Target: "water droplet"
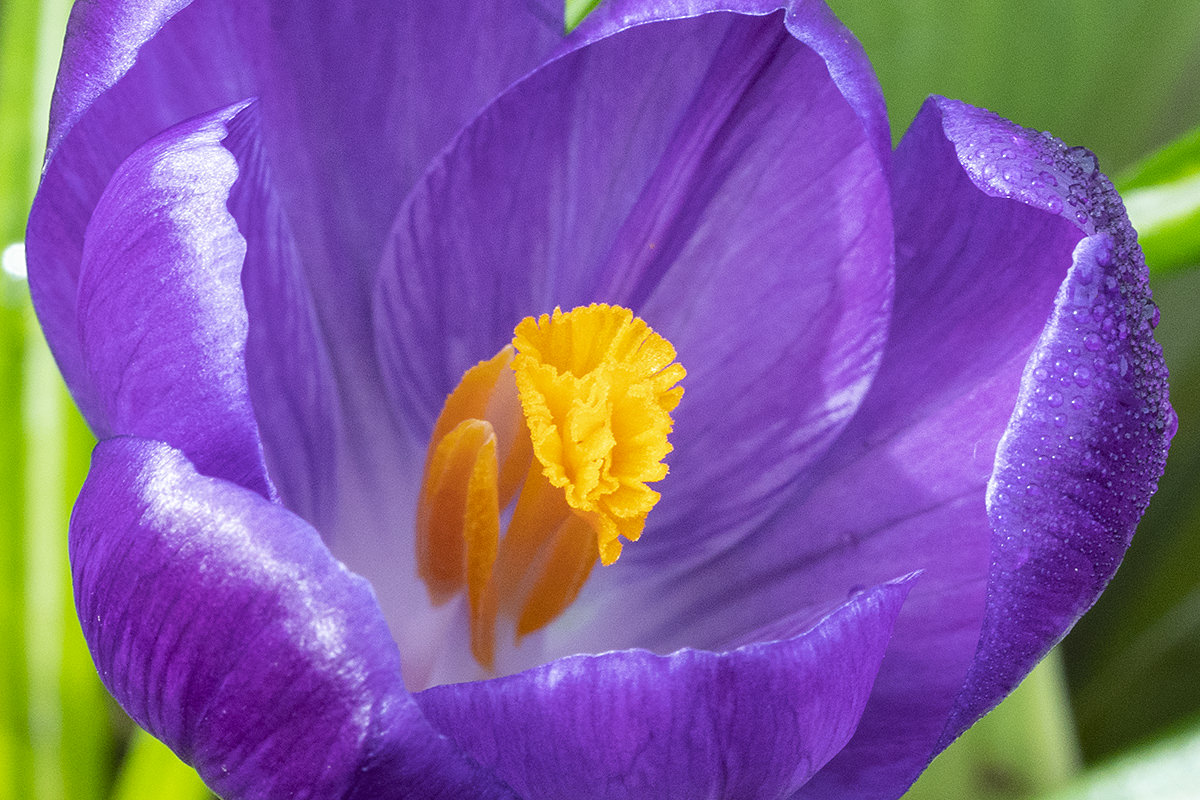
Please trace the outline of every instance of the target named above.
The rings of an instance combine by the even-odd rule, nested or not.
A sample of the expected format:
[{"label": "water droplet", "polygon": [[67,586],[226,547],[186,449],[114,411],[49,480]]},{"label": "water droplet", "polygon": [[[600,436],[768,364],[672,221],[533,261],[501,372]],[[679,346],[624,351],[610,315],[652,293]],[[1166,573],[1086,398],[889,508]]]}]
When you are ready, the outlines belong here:
[{"label": "water droplet", "polygon": [[1083,410],[1086,406],[1086,401],[1084,397],[1080,396],[1075,396],[1071,401],[1071,407],[1077,410]]},{"label": "water droplet", "polygon": [[1084,177],[1092,175],[1096,170],[1098,165],[1096,157],[1091,151],[1084,147],[1069,147],[1066,152],[1066,156],[1081,170]]},{"label": "water droplet", "polygon": [[1053,416],[1053,421],[1055,426],[1061,428],[1066,426],[1067,418],[1065,414],[1060,413]]},{"label": "water droplet", "polygon": [[1040,381],[1046,380],[1049,376],[1048,370],[1043,366],[1038,366],[1033,371],[1034,378]]},{"label": "water droplet", "polygon": [[1063,404],[1064,398],[1062,394],[1058,392],[1052,392],[1047,396],[1046,401],[1049,406],[1053,408],[1057,408]]},{"label": "water droplet", "polygon": [[1073,376],[1075,383],[1081,387],[1085,387],[1089,385],[1091,381],[1091,372],[1086,366],[1080,366],[1075,369]]},{"label": "water droplet", "polygon": [[1161,313],[1159,308],[1155,302],[1151,300],[1148,304],[1150,309],[1149,321],[1152,328],[1156,328],[1160,321]]},{"label": "water droplet", "polygon": [[1084,340],[1085,347],[1090,351],[1099,351],[1103,345],[1101,337],[1095,333],[1089,333]]},{"label": "water droplet", "polygon": [[1063,209],[1063,200],[1057,195],[1049,195],[1045,201],[1047,210],[1053,214],[1060,214]]},{"label": "water droplet", "polygon": [[1039,178],[1049,186],[1057,186],[1058,182],[1056,177],[1051,173],[1047,171],[1043,171],[1039,173]]}]

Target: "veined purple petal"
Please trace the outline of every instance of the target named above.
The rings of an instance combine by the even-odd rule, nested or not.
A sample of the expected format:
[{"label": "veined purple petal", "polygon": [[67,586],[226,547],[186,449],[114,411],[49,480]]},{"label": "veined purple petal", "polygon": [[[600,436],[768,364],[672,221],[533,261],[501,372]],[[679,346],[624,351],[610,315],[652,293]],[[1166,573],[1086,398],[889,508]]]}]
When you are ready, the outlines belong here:
[{"label": "veined purple petal", "polygon": [[[761,626],[798,624],[852,587],[868,585],[917,569],[923,574],[904,607],[860,727],[848,746],[799,794],[823,798],[900,795],[944,742],[947,721],[976,657],[988,599],[1013,592],[989,574],[995,540],[1019,541],[1010,529],[995,529],[985,498],[989,481],[1011,464],[996,457],[1023,386],[1033,382],[1025,370],[1056,307],[1072,312],[1059,295],[1084,230],[1041,207],[983,193],[967,174],[934,111],[927,110],[912,127],[896,156],[894,188],[898,258],[893,320],[883,364],[854,419],[820,462],[802,476],[787,507],[754,535],[686,574],[670,573],[600,594],[601,583],[585,588],[573,626],[598,625],[605,634],[599,644],[617,648],[630,639],[669,648],[685,641],[717,648]],[[1116,409],[1162,408],[1161,383],[1146,381],[1105,388]],[[1051,614],[1053,629],[1031,625],[1040,656],[1089,603],[1097,584],[1084,582],[1089,588],[1074,597],[1071,614]],[[1142,502],[1131,496],[1092,516],[1109,530],[1100,541],[1124,538]],[[994,704],[1037,659],[1027,656],[1010,663],[1012,682],[988,695]],[[1160,377],[1161,361],[1144,328],[1141,341],[1147,371]],[[1133,308],[1142,308],[1137,275],[1122,273],[1111,278],[1133,290]],[[1030,587],[1046,586],[1059,568],[1051,559]],[[1166,442],[1161,430],[1149,422],[1143,430],[1154,448]],[[1149,483],[1162,467],[1150,457],[1139,475]],[[1052,456],[1070,470],[1069,450]],[[987,707],[976,703],[966,714],[975,719]],[[1064,435],[1081,434],[1068,419]],[[623,621],[620,627],[603,625],[608,617]]]},{"label": "veined purple petal", "polygon": [[814,49],[826,63],[831,77],[846,100],[858,115],[882,164],[887,165],[891,154],[891,138],[884,100],[877,78],[861,45],[822,0],[652,0],[608,0],[593,11],[563,45],[560,52],[579,48],[629,27],[659,20],[679,19],[707,13],[728,11],[748,15],[766,15],[781,10],[785,11],[787,28],[796,39]]},{"label": "veined purple petal", "polygon": [[50,157],[31,217],[27,239],[33,297],[57,360],[90,421],[98,401],[82,378],[81,357],[71,332],[83,234],[98,197],[118,164],[146,140],[182,120],[253,96],[261,98],[262,138],[277,186],[275,193],[292,222],[300,258],[318,294],[323,324],[343,335],[332,337],[333,351],[350,378],[369,383],[368,287],[390,222],[401,201],[428,161],[479,108],[553,49],[561,39],[561,5],[544,0],[512,0],[463,4],[422,2],[342,4],[272,0],[149,0],[132,5],[118,0],[95,0],[77,5],[72,17],[53,110]]},{"label": "veined purple petal", "polygon": [[237,105],[179,125],[141,147],[120,167],[97,204],[85,237],[78,293],[78,334],[88,381],[101,401],[94,424],[99,435],[127,434],[163,440],[185,451],[203,473],[224,478],[273,497],[249,394],[244,361],[247,321],[240,284],[245,243],[225,205],[238,168],[220,141],[226,137],[226,122],[242,108]]},{"label": "veined purple petal", "polygon": [[[923,609],[925,619],[903,615],[856,738],[801,794],[819,798],[855,797],[865,790],[897,797],[933,755],[1011,690],[1086,609],[1112,575],[1163,465],[1171,420],[1161,352],[1154,342],[1145,267],[1115,194],[1089,155],[964,104],[935,98],[920,113],[897,153],[895,193],[899,236],[895,329],[877,382],[864,406],[863,443],[903,442],[904,413],[926,418],[926,452],[914,465],[928,470],[925,485],[971,508],[973,523],[937,536],[945,554],[929,550],[930,573],[950,561],[955,538],[977,554],[969,568],[956,569],[957,591],[947,591],[929,572],[905,608]],[[941,387],[944,409],[984,423],[973,438],[935,405],[936,391],[918,397],[890,370],[890,363],[918,370],[907,386]],[[939,605],[946,612],[968,607],[975,619],[959,630],[954,649],[938,647]],[[899,411],[874,412],[876,391],[881,403],[895,397]],[[1096,358],[1114,360],[1116,367],[1092,378]],[[939,340],[959,342],[969,355],[951,353]],[[939,600],[920,596],[926,585],[946,594]],[[864,496],[879,484],[858,483]],[[972,448],[954,453],[954,441]]]},{"label": "veined purple petal", "polygon": [[468,120],[511,82],[536,65],[562,38],[562,8],[552,0],[450,3],[415,0],[400,3],[320,4],[320,9],[287,0],[254,12],[249,28],[272,32],[264,42],[246,42],[242,45],[258,78],[263,117],[263,137],[285,207],[306,225],[294,227],[327,326],[338,333],[332,345],[350,375],[373,362],[369,313],[371,282],[392,221],[400,205],[429,162]]},{"label": "veined purple petal", "polygon": [[70,545],[76,602],[84,633],[104,683],[133,718],[195,766],[214,791],[243,800],[262,798],[350,798],[361,800],[424,798],[512,798],[511,793],[434,731],[402,685],[398,655],[369,585],[332,558],[314,530],[288,511],[232,483],[199,475],[181,453],[159,442],[120,437],[100,443],[72,519]]},{"label": "veined purple petal", "polygon": [[101,0],[82,0],[72,6],[60,67],[52,101],[46,158],[48,162],[64,137],[98,97],[114,85],[132,66],[143,43],[152,37],[171,17],[193,0],[142,0],[136,3],[105,2]]},{"label": "veined purple petal", "polygon": [[1088,235],[1075,250],[1070,271],[1058,291],[1053,312],[1027,366],[1014,414],[997,451],[996,469],[988,485],[988,511],[994,532],[988,601],[978,652],[941,743],[945,744],[998,702],[1095,601],[1116,570],[1162,473],[1177,420],[1168,402],[1166,366],[1152,331],[1159,317],[1150,293],[1146,266],[1122,203],[1090,152],[1026,130],[993,114],[953,101],[935,98],[933,105],[970,178],[986,193],[1015,199],[1065,217]]},{"label": "veined purple petal", "polygon": [[498,98],[437,161],[397,220],[379,288],[375,325],[380,356],[398,412],[420,441],[463,370],[504,346],[521,317],[596,301],[628,305],[674,343],[687,370],[686,399],[678,410],[668,479],[647,536],[622,559],[654,565],[701,558],[718,546],[710,538],[735,539],[776,504],[781,489],[830,442],[853,413],[881,357],[890,301],[892,240],[884,172],[859,117],[840,92],[822,58],[790,35],[781,18],[714,14],[631,27],[551,62]]},{"label": "veined purple petal", "polygon": [[[47,162],[31,212],[26,237],[31,295],[50,347],[83,414],[96,429],[103,429],[101,403],[87,377],[77,332],[76,303],[85,232],[97,202],[120,164],[146,141],[183,120],[241,101],[254,94],[227,50],[219,47],[220,35],[203,36],[207,28],[200,19],[209,3],[201,2],[192,10],[185,0],[148,0],[134,4],[113,0],[88,0],[73,7],[52,108]],[[198,37],[177,37],[180,16]],[[152,57],[157,50],[169,53],[170,64]]]},{"label": "veined purple petal", "polygon": [[247,244],[241,275],[241,285],[249,323],[245,351],[248,388],[262,440],[268,468],[286,506],[329,533],[337,513],[339,471],[345,450],[343,418],[333,367],[319,327],[315,303],[286,215],[276,195],[259,134],[261,118],[254,104],[232,119],[224,145],[236,158],[239,176],[230,193],[229,207]]},{"label": "veined purple petal", "polygon": [[489,767],[528,800],[560,798],[700,798],[764,800],[789,797],[841,748],[854,730],[910,582],[900,581],[859,593],[806,634],[787,640],[750,645],[723,654],[687,649],[666,657],[633,650],[566,658],[528,672],[484,682],[435,687],[415,695],[430,721],[481,763]]}]

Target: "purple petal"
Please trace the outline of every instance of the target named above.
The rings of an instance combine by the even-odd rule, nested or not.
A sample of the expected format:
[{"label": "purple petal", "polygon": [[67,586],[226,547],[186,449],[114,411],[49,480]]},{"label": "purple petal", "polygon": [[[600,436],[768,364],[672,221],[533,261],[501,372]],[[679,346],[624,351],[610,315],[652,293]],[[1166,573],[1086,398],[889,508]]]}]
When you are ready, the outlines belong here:
[{"label": "purple petal", "polygon": [[57,81],[52,101],[47,148],[47,161],[51,158],[61,141],[97,98],[114,85],[134,64],[140,47],[158,31],[166,21],[193,0],[144,0],[135,4],[111,2],[78,2],[72,8]]},{"label": "purple petal", "polygon": [[[611,586],[589,585],[578,604],[588,610],[570,622],[599,629],[600,646],[619,647],[631,639],[669,648],[685,641],[717,647],[761,626],[802,621],[851,589],[919,569],[924,573],[904,607],[859,730],[849,744],[800,795],[828,798],[900,795],[944,742],[948,720],[976,656],[988,597],[1005,597],[1030,578],[1017,575],[1013,584],[988,573],[995,542],[1018,541],[1033,560],[1037,578],[1016,591],[1068,586],[1070,615],[1045,607],[1012,608],[1026,621],[1045,612],[1045,621],[1029,625],[1028,632],[1004,631],[1015,641],[1037,642],[1024,656],[1009,663],[1011,683],[983,694],[993,704],[1033,663],[1083,609],[1099,583],[1057,575],[1079,564],[1007,527],[995,527],[985,500],[992,475],[1013,467],[996,453],[1018,403],[1022,381],[1064,283],[1082,235],[1077,221],[1045,212],[1045,207],[984,194],[964,169],[934,107],[920,115],[897,154],[895,188],[898,262],[893,320],[884,361],[854,420],[796,487],[793,502],[752,537],[689,573],[625,582],[614,569]],[[1106,408],[1150,415],[1141,433],[1152,449],[1164,446],[1162,384],[1129,376],[1124,387],[1111,383],[1101,389]],[[1124,539],[1143,502],[1134,493],[1091,515],[1109,531],[1095,542]],[[1112,428],[1070,408],[1063,435],[1096,435]],[[1111,277],[1130,292],[1132,309],[1144,308],[1144,272],[1121,271]],[[1144,325],[1138,335],[1130,325],[1130,340],[1139,337],[1146,373],[1161,378],[1161,361]],[[1065,449],[1014,460],[1034,463],[1043,454],[1071,473],[1089,455]],[[1144,459],[1141,493],[1161,468],[1161,450]],[[996,149],[994,171],[999,176],[1018,156]],[[963,720],[976,718],[988,705],[964,702]],[[1080,508],[1059,495],[1050,508],[1068,514]],[[1097,577],[1116,565],[1111,559],[1083,574]],[[1120,457],[1141,456],[1147,448],[1133,443]],[[1049,482],[1070,493],[1074,478]],[[982,664],[1004,660],[983,650]],[[1077,345],[1088,351],[1087,333]]]},{"label": "purple petal", "polygon": [[[863,408],[862,421],[846,433],[864,443],[882,441],[894,464],[924,475],[946,502],[970,508],[970,523],[932,535],[923,559],[931,566],[898,622],[893,646],[855,739],[804,792],[822,798],[900,794],[934,754],[1009,692],[1091,603],[1117,566],[1164,462],[1170,415],[1161,352],[1152,339],[1146,269],[1114,192],[1090,157],[983,111],[938,99],[924,107],[897,153],[898,264],[895,330],[877,383]],[[951,563],[959,547],[974,552],[969,568],[957,568],[953,584],[937,580],[936,565]],[[869,480],[849,484],[862,496],[876,496],[883,483]],[[1090,376],[1096,357],[1113,360],[1117,369]],[[943,644],[950,624],[959,626],[953,648]],[[910,428],[905,434],[906,416],[926,420]],[[907,439],[925,449],[896,447]],[[923,598],[927,586],[941,595]],[[910,607],[926,618],[907,617]]]},{"label": "purple petal", "polygon": [[972,180],[986,193],[1013,198],[1070,219],[1088,235],[1074,251],[1073,264],[1056,297],[1054,310],[1025,370],[1015,412],[997,451],[996,467],[988,486],[988,511],[994,532],[987,607],[976,660],[940,745],[945,745],[1004,696],[1097,599],[1117,568],[1162,473],[1176,419],[1168,401],[1165,363],[1152,333],[1159,316],[1152,301],[1144,260],[1121,202],[1091,153],[1021,128],[990,113],[960,103],[935,99],[944,129]]},{"label": "purple petal", "polygon": [[826,63],[831,77],[844,97],[858,115],[881,163],[888,165],[891,153],[891,135],[883,95],[874,71],[861,45],[822,0],[636,0],[608,0],[593,11],[561,48],[561,53],[611,35],[628,27],[658,20],[677,19],[718,11],[730,11],[747,15],[766,15],[781,10],[786,11],[786,27],[796,39],[814,49]]},{"label": "purple petal", "polygon": [[497,93],[539,62],[562,40],[562,7],[551,0],[503,0],[499,2],[436,3],[422,2],[321,5],[317,11],[307,3],[277,3],[268,11],[252,13],[247,28],[271,32],[268,38],[242,45],[259,82],[257,92],[262,101],[264,143],[271,157],[282,200],[295,220],[306,220],[295,228],[327,325],[340,333],[335,343],[353,363],[372,360],[369,314],[370,285],[391,223],[402,201],[431,159]]},{"label": "purple petal", "polygon": [[234,484],[199,475],[179,452],[159,442],[121,438],[101,442],[72,519],[70,547],[77,607],[85,635],[103,681],[132,717],[196,767],[217,793],[241,799],[288,797],[402,798],[511,797],[510,793],[433,731],[401,684],[399,658],[369,585],[332,559],[316,532],[293,514]]},{"label": "purple petal", "polygon": [[220,141],[226,137],[226,122],[241,109],[236,106],[179,125],[139,149],[120,167],[97,205],[85,238],[78,292],[78,334],[89,384],[102,400],[94,423],[100,435],[127,434],[163,440],[185,451],[203,473],[225,478],[272,497],[248,390],[244,361],[247,322],[240,284],[245,243],[225,205],[238,168]]},{"label": "purple petal", "polygon": [[[239,77],[244,73],[222,58],[218,35],[209,36],[202,19],[211,3],[198,3],[191,9],[184,0],[150,0],[133,4],[108,0],[76,3],[72,11],[52,107],[47,162],[30,217],[26,236],[31,294],[47,339],[79,407],[93,427],[103,430],[101,402],[87,378],[77,331],[76,302],[85,232],[98,200],[120,164],[149,139],[176,123],[252,96],[251,87]],[[190,21],[195,38],[178,36],[181,16],[185,28]],[[160,32],[153,45],[142,46]]]},{"label": "purple petal", "polygon": [[778,503],[779,491],[835,437],[865,391],[881,354],[891,292],[891,233],[885,176],[861,121],[831,79],[825,61],[789,34],[781,16],[708,15],[636,26],[562,56],[517,85],[486,110],[435,164],[398,219],[379,287],[376,323],[380,355],[398,411],[420,441],[463,370],[500,349],[521,317],[598,300],[628,305],[674,343],[688,372],[685,398],[677,413],[670,475],[647,536],[623,558],[650,563],[702,557],[711,547],[708,536],[735,537]]},{"label": "purple petal", "polygon": [[32,288],[38,311],[56,356],[86,415],[93,420],[97,400],[82,377],[81,357],[73,337],[75,292],[83,234],[97,199],[116,167],[144,141],[183,119],[253,96],[261,98],[263,137],[279,185],[277,194],[300,237],[299,254],[323,300],[323,323],[346,334],[336,340],[347,361],[369,357],[366,289],[396,208],[427,162],[480,107],[557,45],[561,38],[561,5],[544,0],[467,3],[375,3],[352,7],[302,2],[238,2],[154,0],[133,5],[115,0],[95,0],[75,6],[53,107],[50,157],[30,222],[28,242]]},{"label": "purple petal", "polygon": [[238,113],[223,144],[237,159],[239,175],[230,195],[229,207],[248,245],[240,280],[249,323],[246,344],[246,368],[250,394],[271,475],[286,506],[314,524],[322,525],[336,518],[339,468],[345,449],[343,419],[333,367],[319,328],[313,298],[288,221],[276,194],[259,134],[261,118],[256,105]]},{"label": "purple petal", "polygon": [[756,800],[788,797],[835,754],[852,734],[910,583],[904,580],[860,593],[806,634],[789,640],[750,645],[724,654],[685,649],[669,656],[632,651],[566,658],[525,673],[479,683],[434,687],[415,696],[432,723],[526,798],[752,798]]}]

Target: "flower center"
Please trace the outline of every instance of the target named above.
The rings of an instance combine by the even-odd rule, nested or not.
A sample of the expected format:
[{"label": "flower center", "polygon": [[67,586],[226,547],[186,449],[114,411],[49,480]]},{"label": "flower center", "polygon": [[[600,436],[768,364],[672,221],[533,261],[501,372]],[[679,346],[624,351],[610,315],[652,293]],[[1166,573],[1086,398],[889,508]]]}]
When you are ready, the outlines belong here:
[{"label": "flower center", "polygon": [[621,554],[622,540],[638,540],[649,512],[661,495],[646,485],[665,477],[669,468],[661,461],[670,451],[671,415],[684,391],[677,383],[686,375],[672,345],[626,308],[595,304],[520,321],[511,345],[468,370],[446,401],[431,435],[417,511],[416,540],[418,571],[436,605],[466,592],[469,611],[471,650],[476,660],[488,670],[494,669],[496,624],[500,614],[514,621],[517,639],[548,625],[574,601],[597,559],[609,566]]}]

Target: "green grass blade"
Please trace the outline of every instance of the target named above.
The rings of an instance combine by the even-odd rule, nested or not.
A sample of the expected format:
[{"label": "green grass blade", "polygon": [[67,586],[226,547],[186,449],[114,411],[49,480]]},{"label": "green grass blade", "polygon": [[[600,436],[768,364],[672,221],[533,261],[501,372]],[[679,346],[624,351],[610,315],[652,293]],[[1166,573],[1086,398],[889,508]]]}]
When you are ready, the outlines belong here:
[{"label": "green grass blade", "polygon": [[35,73],[38,22],[40,18],[39,3],[34,0],[5,0],[0,6],[0,131],[5,132],[0,137],[0,248],[22,239],[25,217],[30,198],[31,180],[30,166],[34,158],[35,140],[31,123],[36,106]]},{"label": "green grass blade", "polygon": [[[0,533],[0,635],[7,644],[0,652],[0,797],[33,797],[35,752],[29,730],[32,723],[26,654],[27,612],[26,588],[24,434],[21,397],[26,331],[24,312],[27,295],[24,282],[0,273]],[[36,0],[7,0],[0,4],[0,132],[0,250],[9,264],[18,252],[32,189],[34,140],[32,120],[35,106],[35,72],[39,7]]]},{"label": "green grass blade", "polygon": [[1118,183],[1128,212],[1151,270],[1157,273],[1164,273],[1184,268],[1200,266],[1200,127],[1135,165]]},{"label": "green grass blade", "polygon": [[[0,502],[5,535],[0,541],[0,574],[5,585],[0,593],[0,627],[10,646],[0,665],[0,796],[100,800],[111,783],[113,743],[109,722],[111,705],[103,691],[81,637],[73,608],[66,551],[66,525],[90,447],[80,427],[30,309],[25,282],[7,274],[0,278],[0,389],[6,405],[0,431]],[[50,100],[69,3],[65,0],[8,0],[0,6],[0,146],[0,244],[6,268],[20,264],[25,218],[39,171]]]},{"label": "green grass blade", "polygon": [[[25,328],[21,310],[0,302],[0,531],[3,535],[0,539],[0,641],[21,644],[25,639],[25,605],[24,508],[23,499],[25,490],[23,436],[19,402],[22,373]],[[27,674],[23,646],[0,647],[0,797],[32,797],[29,779],[32,754],[28,732]],[[16,281],[0,274],[0,294],[14,293]]]}]

